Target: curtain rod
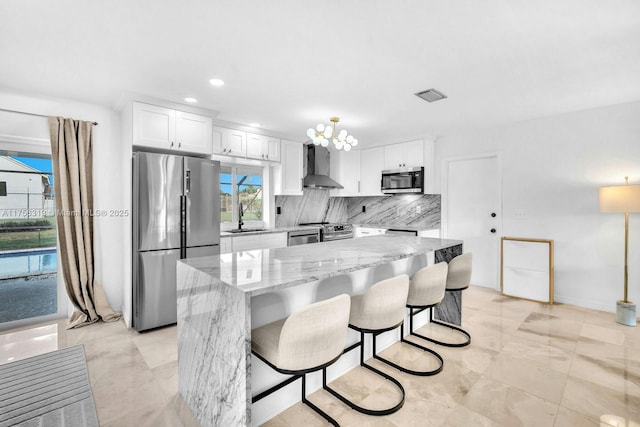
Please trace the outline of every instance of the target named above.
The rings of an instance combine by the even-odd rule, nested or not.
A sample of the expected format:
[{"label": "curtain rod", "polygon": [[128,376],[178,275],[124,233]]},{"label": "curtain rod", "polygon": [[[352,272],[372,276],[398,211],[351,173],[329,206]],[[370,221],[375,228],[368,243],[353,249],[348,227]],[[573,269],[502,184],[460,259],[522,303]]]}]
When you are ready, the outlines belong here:
[{"label": "curtain rod", "polygon": [[[50,116],[35,113],[23,112],[24,111],[12,110],[8,109],[0,108],[0,111],[10,112],[28,115],[47,118]],[[98,123],[94,121],[94,122],[91,123],[94,125],[98,125]]]}]

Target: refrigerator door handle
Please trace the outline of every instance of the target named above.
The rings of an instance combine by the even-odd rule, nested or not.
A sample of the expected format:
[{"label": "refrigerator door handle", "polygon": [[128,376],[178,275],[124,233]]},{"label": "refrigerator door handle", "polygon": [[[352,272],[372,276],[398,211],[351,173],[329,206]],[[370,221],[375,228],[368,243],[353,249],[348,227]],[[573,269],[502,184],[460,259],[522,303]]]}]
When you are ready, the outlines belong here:
[{"label": "refrigerator door handle", "polygon": [[187,217],[187,197],[181,194],[180,199],[180,259],[186,258],[187,234],[187,223],[186,225]]},{"label": "refrigerator door handle", "polygon": [[191,190],[191,172],[190,170],[186,170],[185,175],[186,176],[185,181],[185,194],[188,194]]}]

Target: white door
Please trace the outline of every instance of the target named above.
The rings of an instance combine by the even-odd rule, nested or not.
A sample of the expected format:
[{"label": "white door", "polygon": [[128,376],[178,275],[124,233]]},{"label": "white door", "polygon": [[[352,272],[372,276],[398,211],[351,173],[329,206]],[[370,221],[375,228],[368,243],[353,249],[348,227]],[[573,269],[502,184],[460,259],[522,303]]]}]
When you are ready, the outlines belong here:
[{"label": "white door", "polygon": [[502,210],[501,162],[498,153],[489,155],[471,158],[445,160],[443,196],[443,227],[446,238],[463,240],[464,252],[473,252],[473,268],[471,284],[498,289],[499,257],[499,241],[502,225]]}]

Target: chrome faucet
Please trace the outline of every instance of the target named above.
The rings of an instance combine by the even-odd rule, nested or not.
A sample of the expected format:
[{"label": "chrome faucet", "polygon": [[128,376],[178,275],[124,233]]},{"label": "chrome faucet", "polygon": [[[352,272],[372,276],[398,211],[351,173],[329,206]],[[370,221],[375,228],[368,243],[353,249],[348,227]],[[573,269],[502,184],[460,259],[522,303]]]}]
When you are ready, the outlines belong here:
[{"label": "chrome faucet", "polygon": [[240,230],[242,229],[242,225],[244,225],[244,223],[242,219],[244,214],[243,210],[243,206],[241,202],[239,204],[239,217],[238,226],[238,230]]}]

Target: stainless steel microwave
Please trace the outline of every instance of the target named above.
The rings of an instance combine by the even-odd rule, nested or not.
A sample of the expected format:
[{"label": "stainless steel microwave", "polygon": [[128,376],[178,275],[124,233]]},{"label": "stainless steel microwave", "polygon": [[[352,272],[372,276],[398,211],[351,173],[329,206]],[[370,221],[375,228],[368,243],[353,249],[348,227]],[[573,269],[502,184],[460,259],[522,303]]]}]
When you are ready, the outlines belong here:
[{"label": "stainless steel microwave", "polygon": [[381,188],[382,193],[386,194],[409,193],[424,193],[424,167],[415,167],[413,168],[406,168],[382,171]]}]

